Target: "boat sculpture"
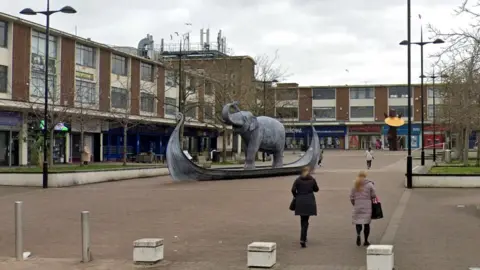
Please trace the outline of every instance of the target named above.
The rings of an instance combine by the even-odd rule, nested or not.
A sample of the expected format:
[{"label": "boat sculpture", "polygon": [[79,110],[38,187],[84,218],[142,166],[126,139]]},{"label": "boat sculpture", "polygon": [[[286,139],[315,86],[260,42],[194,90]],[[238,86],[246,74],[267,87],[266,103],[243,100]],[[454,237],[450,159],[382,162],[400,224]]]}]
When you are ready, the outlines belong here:
[{"label": "boat sculpture", "polygon": [[169,139],[166,152],[167,164],[171,178],[175,181],[190,181],[195,180],[200,181],[223,180],[254,178],[262,178],[278,176],[283,176],[299,174],[303,167],[308,166],[313,171],[321,154],[319,139],[317,133],[312,125],[313,134],[309,148],[301,158],[294,162],[286,164],[278,168],[273,168],[269,166],[259,166],[254,169],[247,169],[235,167],[213,169],[209,169],[198,166],[185,155],[182,149],[180,141],[180,131],[186,119],[182,113],[177,113],[177,125]]}]

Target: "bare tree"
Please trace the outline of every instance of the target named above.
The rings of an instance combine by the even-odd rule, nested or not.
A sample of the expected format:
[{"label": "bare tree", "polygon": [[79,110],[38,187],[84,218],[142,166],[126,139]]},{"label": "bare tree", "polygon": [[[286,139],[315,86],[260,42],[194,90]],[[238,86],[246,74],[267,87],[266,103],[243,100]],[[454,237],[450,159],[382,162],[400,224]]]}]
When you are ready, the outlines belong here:
[{"label": "bare tree", "polygon": [[442,38],[447,42],[447,46],[437,55],[439,59],[438,63],[442,68],[448,77],[445,82],[446,84],[441,93],[442,98],[445,105],[440,113],[442,121],[449,124],[451,130],[459,133],[461,138],[457,148],[463,153],[461,157],[465,165],[468,165],[469,138],[472,130],[480,131],[480,92],[478,91],[480,84],[480,59],[479,55],[480,51],[480,13],[477,12],[479,1],[474,5],[470,5],[472,1],[465,0],[456,11],[457,16],[469,16],[472,22],[467,27],[444,32],[430,25],[431,30],[438,38]]}]

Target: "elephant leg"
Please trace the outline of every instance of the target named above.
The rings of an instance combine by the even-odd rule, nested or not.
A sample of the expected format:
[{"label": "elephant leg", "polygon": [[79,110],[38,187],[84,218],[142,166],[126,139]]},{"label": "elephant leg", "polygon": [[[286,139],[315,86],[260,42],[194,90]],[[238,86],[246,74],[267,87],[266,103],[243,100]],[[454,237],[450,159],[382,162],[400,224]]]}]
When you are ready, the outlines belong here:
[{"label": "elephant leg", "polygon": [[283,152],[279,151],[278,151],[273,154],[273,158],[272,167],[275,168],[279,168],[283,166]]}]

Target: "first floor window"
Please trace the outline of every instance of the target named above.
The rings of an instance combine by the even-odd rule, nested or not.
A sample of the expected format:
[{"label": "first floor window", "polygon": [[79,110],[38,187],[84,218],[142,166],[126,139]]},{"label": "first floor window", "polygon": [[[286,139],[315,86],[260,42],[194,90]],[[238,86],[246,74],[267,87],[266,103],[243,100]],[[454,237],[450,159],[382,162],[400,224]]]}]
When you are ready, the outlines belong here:
[{"label": "first floor window", "polygon": [[197,106],[195,104],[191,103],[187,103],[184,109],[185,110],[185,114],[186,118],[196,119],[197,117]]},{"label": "first floor window", "polygon": [[313,108],[314,118],[319,119],[335,119],[336,111],[336,107],[316,107],[318,108]]},{"label": "first floor window", "polygon": [[[402,115],[402,117],[404,117],[408,118],[408,106],[389,106],[389,111],[393,109],[397,115]],[[413,108],[412,106],[411,117],[413,117]]]},{"label": "first floor window", "polygon": [[122,109],[127,109],[128,101],[128,90],[123,88],[113,87],[111,89],[111,105],[113,108]]},{"label": "first floor window", "polygon": [[8,74],[8,68],[9,67],[0,65],[0,92],[6,93],[7,92]]},{"label": "first floor window", "polygon": [[151,113],[155,112],[154,108],[155,102],[155,96],[152,94],[142,92],[141,95],[141,111],[147,112],[151,112]]},{"label": "first floor window", "polygon": [[[31,77],[30,88],[30,92],[31,96],[38,97],[44,97],[45,95],[45,86],[44,73],[32,72]],[[56,83],[55,82],[55,75],[49,75],[48,82],[48,92],[50,99],[54,99],[56,91],[55,90]]]},{"label": "first floor window", "polygon": [[165,114],[168,115],[174,115],[177,113],[177,109],[176,100],[175,98],[166,97],[165,100]]},{"label": "first floor window", "polygon": [[350,109],[350,118],[373,118],[374,116],[374,107],[372,106],[351,106]]},{"label": "first floor window", "polygon": [[80,80],[76,80],[76,101],[77,103],[86,104],[93,105],[91,104],[96,104],[96,83]]},{"label": "first floor window", "polygon": [[294,119],[298,118],[298,108],[292,107],[284,107],[280,108],[276,108],[276,116],[279,118],[284,118],[282,119],[290,118],[294,118]]},{"label": "first floor window", "polygon": [[213,119],[214,111],[212,106],[208,104],[205,104],[203,108],[204,110],[204,119]]}]

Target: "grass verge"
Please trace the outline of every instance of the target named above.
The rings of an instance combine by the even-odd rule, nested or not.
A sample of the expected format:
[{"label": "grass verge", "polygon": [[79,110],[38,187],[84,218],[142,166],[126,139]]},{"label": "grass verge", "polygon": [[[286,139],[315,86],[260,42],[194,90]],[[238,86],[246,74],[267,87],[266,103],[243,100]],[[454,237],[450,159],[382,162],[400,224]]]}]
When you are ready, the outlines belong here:
[{"label": "grass verge", "polygon": [[472,174],[480,174],[480,167],[468,166],[469,167],[461,166],[437,166],[431,168],[430,171],[431,174],[467,174],[465,175]]}]

